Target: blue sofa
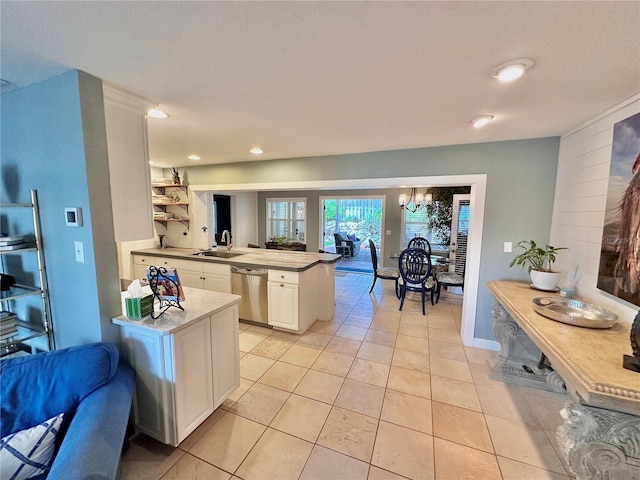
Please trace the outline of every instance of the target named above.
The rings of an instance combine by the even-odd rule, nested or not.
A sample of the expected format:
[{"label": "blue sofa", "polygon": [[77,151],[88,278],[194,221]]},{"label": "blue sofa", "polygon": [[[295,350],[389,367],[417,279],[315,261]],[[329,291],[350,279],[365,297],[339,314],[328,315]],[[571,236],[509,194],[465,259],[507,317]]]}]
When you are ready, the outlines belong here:
[{"label": "blue sofa", "polygon": [[0,427],[5,451],[0,454],[10,454],[4,438],[44,422],[64,412],[61,424],[52,429],[55,434],[55,451],[50,470],[36,477],[54,480],[97,479],[115,479],[119,473],[120,460],[131,408],[134,383],[134,372],[128,365],[119,363],[118,350],[114,344],[97,343],[16,358],[0,360]]}]

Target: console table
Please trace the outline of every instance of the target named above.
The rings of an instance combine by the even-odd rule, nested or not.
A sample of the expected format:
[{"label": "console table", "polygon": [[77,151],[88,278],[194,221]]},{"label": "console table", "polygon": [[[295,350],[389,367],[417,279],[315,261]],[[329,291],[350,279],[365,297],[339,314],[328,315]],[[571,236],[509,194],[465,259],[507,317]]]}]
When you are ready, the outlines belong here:
[{"label": "console table", "polygon": [[488,286],[496,300],[493,310],[493,330],[501,348],[499,354],[490,363],[490,376],[508,382],[556,391],[568,391],[570,399],[560,413],[564,422],[557,430],[557,440],[563,454],[578,480],[597,479],[640,480],[640,374],[622,368],[623,354],[631,354],[629,338],[630,324],[620,322],[610,329],[587,329],[560,323],[542,316],[534,311],[532,298],[557,295],[534,290],[525,283],[510,281],[489,281]]}]

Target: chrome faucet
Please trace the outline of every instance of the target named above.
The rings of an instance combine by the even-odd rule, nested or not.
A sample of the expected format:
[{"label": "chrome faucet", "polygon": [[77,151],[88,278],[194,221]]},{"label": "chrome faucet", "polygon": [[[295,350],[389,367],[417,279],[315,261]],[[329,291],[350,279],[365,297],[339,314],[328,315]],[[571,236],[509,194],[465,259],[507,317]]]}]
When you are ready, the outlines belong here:
[{"label": "chrome faucet", "polygon": [[221,238],[221,242],[225,242],[225,238],[226,238],[226,242],[227,252],[230,252],[232,247],[231,235],[229,231],[225,229],[222,233]]}]

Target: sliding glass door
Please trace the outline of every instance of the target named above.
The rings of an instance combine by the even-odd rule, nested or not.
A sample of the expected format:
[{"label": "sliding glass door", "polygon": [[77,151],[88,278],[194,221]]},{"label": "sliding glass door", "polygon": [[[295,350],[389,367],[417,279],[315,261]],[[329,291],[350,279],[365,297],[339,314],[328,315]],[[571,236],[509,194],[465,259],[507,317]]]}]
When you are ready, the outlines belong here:
[{"label": "sliding glass door", "polygon": [[372,239],[376,245],[380,248],[383,225],[384,196],[363,196],[359,197],[320,197],[321,219],[320,232],[321,236],[320,243],[320,248],[328,252],[336,253],[335,234],[340,234],[343,239],[353,242],[353,255],[346,259],[352,264],[360,262],[358,269],[365,271],[372,271],[369,250],[368,240]]}]

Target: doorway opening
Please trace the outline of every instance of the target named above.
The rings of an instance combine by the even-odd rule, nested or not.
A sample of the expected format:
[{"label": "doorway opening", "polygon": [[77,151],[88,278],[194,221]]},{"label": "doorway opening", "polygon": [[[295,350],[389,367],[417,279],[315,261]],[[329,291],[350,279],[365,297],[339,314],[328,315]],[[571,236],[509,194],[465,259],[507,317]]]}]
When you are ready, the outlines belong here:
[{"label": "doorway opening", "polygon": [[226,229],[230,234],[232,233],[231,210],[231,196],[227,195],[213,194],[213,227],[216,244],[221,245],[226,245],[226,240],[222,242],[222,234]]},{"label": "doorway opening", "polygon": [[381,246],[384,216],[384,196],[346,196],[344,197],[320,197],[321,220],[320,231],[320,248],[326,252],[339,253],[343,256],[341,260],[335,268],[339,270],[373,273],[369,248],[369,239],[373,240],[376,245]]},{"label": "doorway opening", "polygon": [[[477,303],[480,292],[480,266],[487,181],[487,174],[455,174],[453,175],[397,177],[357,178],[337,180],[306,180],[253,183],[209,184],[193,186],[193,191],[242,191],[303,190],[377,188],[407,188],[413,185],[434,187],[439,186],[466,185],[470,187],[471,203],[474,207],[470,210],[468,244],[465,293],[463,297],[461,333],[464,345],[495,349],[499,348],[497,342],[475,337]],[[483,290],[482,295],[491,295]]]}]

